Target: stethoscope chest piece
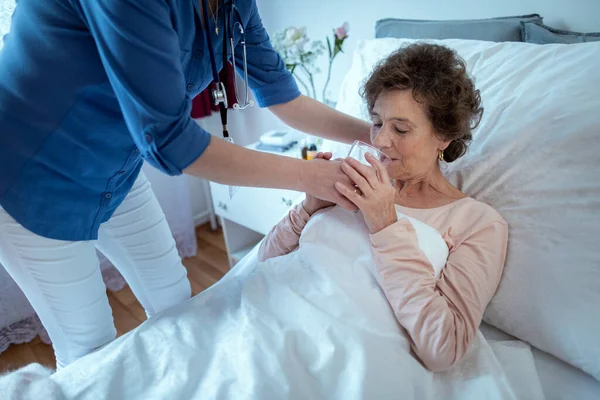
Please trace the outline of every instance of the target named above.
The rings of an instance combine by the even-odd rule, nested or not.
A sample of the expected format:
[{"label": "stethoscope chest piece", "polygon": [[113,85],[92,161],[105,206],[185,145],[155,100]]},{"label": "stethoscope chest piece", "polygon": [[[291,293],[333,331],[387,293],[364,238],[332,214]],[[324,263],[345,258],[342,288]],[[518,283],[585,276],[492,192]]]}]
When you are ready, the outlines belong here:
[{"label": "stethoscope chest piece", "polygon": [[[247,56],[245,35],[245,31],[240,18],[239,11],[232,0],[230,13],[223,12],[223,49],[222,53],[223,59],[223,68],[228,64],[228,56],[227,47],[230,46],[233,66],[236,67],[235,42],[233,36],[237,27],[241,38],[240,42],[242,49],[242,66],[244,78],[244,90],[240,93],[235,73],[233,77],[234,95],[233,109],[242,110],[254,105],[254,101],[250,100],[248,90],[248,79]],[[213,77],[214,87],[211,91],[213,99],[215,105],[219,107],[223,131],[223,137],[227,140],[231,141],[227,128],[227,110],[229,106],[226,90],[226,86],[220,79],[217,67],[215,54],[209,29],[208,0],[202,0],[202,14],[204,35],[207,43],[212,73]],[[231,26],[232,33],[230,38],[230,18],[236,18],[240,19]]]},{"label": "stethoscope chest piece", "polygon": [[223,103],[224,107],[228,109],[228,101],[226,91],[223,82],[218,82],[212,91],[212,95],[214,100],[214,104],[217,105]]}]

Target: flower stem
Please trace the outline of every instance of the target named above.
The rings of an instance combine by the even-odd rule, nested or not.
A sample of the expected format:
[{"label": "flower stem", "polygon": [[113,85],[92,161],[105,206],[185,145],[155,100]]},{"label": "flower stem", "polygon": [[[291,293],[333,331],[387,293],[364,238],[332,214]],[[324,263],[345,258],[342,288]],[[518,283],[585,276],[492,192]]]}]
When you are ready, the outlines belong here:
[{"label": "flower stem", "polygon": [[316,90],[313,77],[311,73],[310,75],[310,79],[309,80],[312,88],[313,94],[313,98],[316,99],[317,99]]},{"label": "flower stem", "polygon": [[311,85],[312,90],[313,94],[312,96],[315,100],[317,98],[316,93],[313,76],[303,64],[299,64],[308,76],[310,85]]},{"label": "flower stem", "polygon": [[306,94],[310,96],[310,92],[309,88],[306,83],[302,80],[298,74],[294,73],[293,74],[294,76],[298,82],[302,85],[306,92]]},{"label": "flower stem", "polygon": [[322,95],[322,100],[324,104],[326,101],[326,90],[328,85],[330,81],[332,66],[333,61],[333,57],[330,57],[329,62],[328,71],[326,81],[324,85]]}]

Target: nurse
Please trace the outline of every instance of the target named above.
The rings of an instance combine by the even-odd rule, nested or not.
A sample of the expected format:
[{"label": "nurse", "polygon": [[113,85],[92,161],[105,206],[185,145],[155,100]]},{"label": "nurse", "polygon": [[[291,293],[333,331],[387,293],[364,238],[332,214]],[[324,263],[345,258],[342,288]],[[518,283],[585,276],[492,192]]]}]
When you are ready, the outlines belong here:
[{"label": "nurse", "polygon": [[[224,47],[229,61],[234,50],[236,67],[243,77],[245,69],[248,83],[259,106],[266,107],[293,128],[338,141],[369,140],[369,125],[301,95],[294,80],[270,43],[253,0],[209,0],[204,7],[199,0],[20,0],[4,47],[0,52],[0,261],[21,288],[40,317],[53,343],[59,369],[113,340],[116,333],[96,254],[97,247],[118,267],[149,316],[190,298],[190,286],[163,214],[141,170],[143,160],[169,175],[188,174],[228,185],[269,187],[303,191],[350,208],[334,187],[334,182],[350,183],[337,162],[321,160],[306,161],[248,150],[211,135],[190,119],[191,99],[213,81],[214,71],[222,69]],[[243,108],[247,105],[241,88],[242,99],[230,99]],[[228,31],[234,44],[222,40]]]}]

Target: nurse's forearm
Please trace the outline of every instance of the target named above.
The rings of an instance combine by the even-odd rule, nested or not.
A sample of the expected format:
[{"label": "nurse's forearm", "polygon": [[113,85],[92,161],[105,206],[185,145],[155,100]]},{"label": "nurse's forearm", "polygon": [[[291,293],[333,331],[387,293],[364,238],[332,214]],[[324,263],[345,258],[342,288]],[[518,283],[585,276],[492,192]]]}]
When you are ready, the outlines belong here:
[{"label": "nurse's forearm", "polygon": [[324,104],[306,96],[302,95],[301,96],[287,103],[276,105],[269,108],[277,117],[292,128],[317,136],[346,143],[350,143],[357,139],[368,143],[370,142],[370,125],[366,122],[348,115],[340,112]]},{"label": "nurse's forearm", "polygon": [[338,160],[332,161],[317,159],[309,161],[252,150],[231,144],[217,137],[212,137],[209,145],[199,158],[183,171],[184,173],[226,185],[274,188],[294,190],[309,193],[318,198],[336,203],[351,211],[356,210],[356,206],[340,194],[334,187],[337,182],[352,187],[353,183],[341,168],[342,161]]},{"label": "nurse's forearm", "polygon": [[305,161],[298,159],[252,150],[239,146],[231,144],[217,137],[212,137],[209,146],[195,162],[186,169],[184,173],[226,185],[277,188],[295,190],[303,190],[301,182],[301,172]]}]

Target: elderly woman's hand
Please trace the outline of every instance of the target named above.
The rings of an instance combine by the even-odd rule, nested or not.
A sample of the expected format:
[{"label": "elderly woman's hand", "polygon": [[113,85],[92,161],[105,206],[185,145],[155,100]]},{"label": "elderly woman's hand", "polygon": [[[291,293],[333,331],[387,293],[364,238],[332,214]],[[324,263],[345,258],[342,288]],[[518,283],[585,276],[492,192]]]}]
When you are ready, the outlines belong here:
[{"label": "elderly woman's hand", "polygon": [[[314,214],[317,211],[323,208],[333,206],[336,204],[331,202],[320,199],[306,192],[306,197],[302,204],[305,211],[310,215]],[[319,159],[330,160],[332,156],[332,153],[328,152],[325,153],[319,152],[315,158],[315,159]]]},{"label": "elderly woman's hand", "polygon": [[336,183],[336,189],[359,208],[362,212],[369,230],[372,234],[380,231],[398,221],[395,206],[395,190],[387,173],[386,167],[374,157],[366,153],[366,159],[373,167],[367,166],[352,158],[347,158],[341,168],[355,184],[355,190],[350,189],[340,183]]}]

